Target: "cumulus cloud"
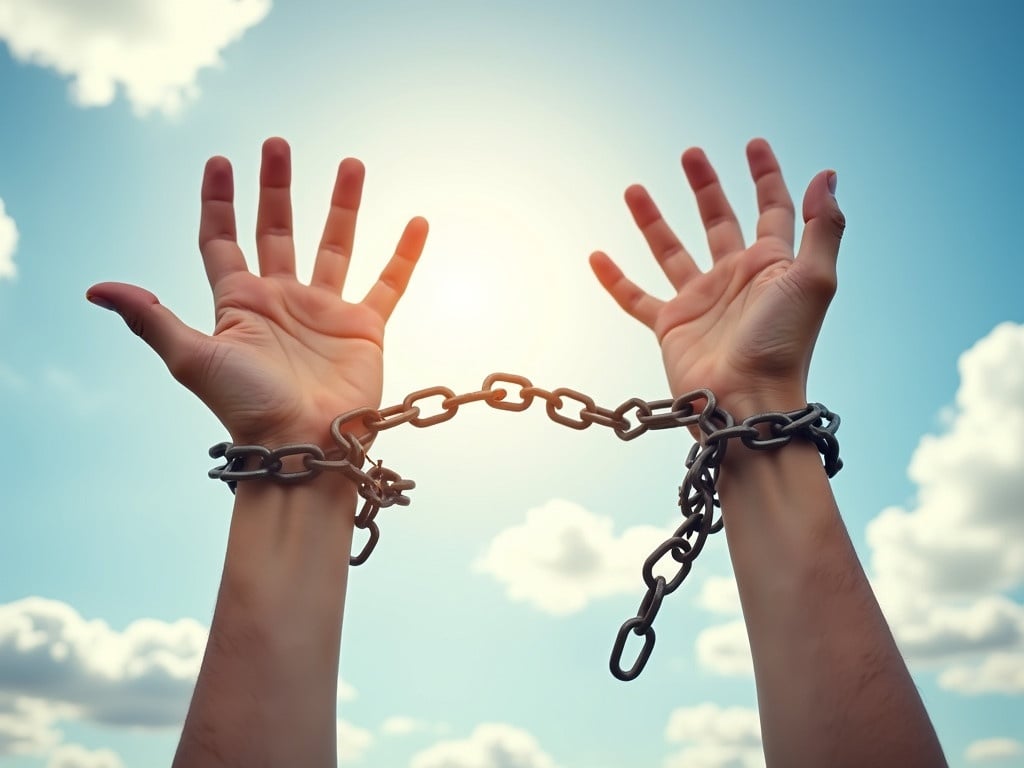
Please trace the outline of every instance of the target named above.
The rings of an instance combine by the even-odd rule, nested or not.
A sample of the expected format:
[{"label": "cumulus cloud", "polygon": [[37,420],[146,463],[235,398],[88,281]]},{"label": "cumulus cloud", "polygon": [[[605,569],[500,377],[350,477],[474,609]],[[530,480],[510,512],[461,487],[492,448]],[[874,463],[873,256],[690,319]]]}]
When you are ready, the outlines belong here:
[{"label": "cumulus cloud", "polygon": [[[944,434],[923,436],[914,453],[907,473],[918,488],[914,505],[887,508],[868,525],[873,584],[903,652],[912,661],[952,666],[938,677],[942,686],[971,694],[992,691],[1024,694],[1024,606],[1004,595],[1024,583],[1024,515],[1020,515],[1024,489],[1024,326],[1004,322],[962,355],[959,361],[960,384],[953,409],[946,413]],[[969,658],[982,659],[973,667]]]},{"label": "cumulus cloud", "polygon": [[980,662],[973,664],[953,664],[942,672],[939,677],[939,684],[945,688],[967,694],[1001,693],[1006,694],[1019,694],[1024,691],[1024,651],[997,651],[986,655]]},{"label": "cumulus cloud", "polygon": [[120,88],[138,115],[156,110],[172,115],[197,94],[196,76],[202,69],[221,65],[221,51],[268,14],[271,0],[178,0],[172,4],[163,0],[97,0],[87,3],[75,3],[64,0],[0,0],[0,39],[6,42],[14,59],[51,69],[70,80],[70,98],[81,107],[110,105]]},{"label": "cumulus cloud", "polygon": [[521,729],[505,724],[480,724],[468,738],[460,740],[448,740],[440,742],[414,755],[410,763],[410,768],[556,768],[556,763],[539,745],[532,735]]},{"label": "cumulus cloud", "polygon": [[337,700],[340,702],[346,702],[354,700],[358,697],[358,692],[353,686],[339,677],[337,692]]},{"label": "cumulus cloud", "polygon": [[737,584],[733,576],[723,577],[713,576],[705,579],[697,598],[697,604],[704,609],[714,613],[737,615],[741,614],[741,607]]},{"label": "cumulus cloud", "polygon": [[389,735],[405,735],[425,729],[425,724],[421,721],[414,718],[403,716],[395,716],[387,719],[382,723],[380,729],[382,733]]},{"label": "cumulus cloud", "polygon": [[6,212],[4,201],[0,197],[0,280],[7,279],[12,280],[16,277],[17,271],[14,261],[14,255],[16,251],[19,235],[15,221]]},{"label": "cumulus cloud", "polygon": [[50,750],[60,742],[62,734],[54,728],[54,723],[63,714],[60,709],[45,701],[24,697],[16,697],[0,692],[0,755],[39,754]]},{"label": "cumulus cloud", "polygon": [[431,722],[406,716],[394,716],[386,719],[380,726],[381,733],[393,736],[401,736],[429,731],[437,733],[441,733],[447,730],[447,725],[439,722]]},{"label": "cumulus cloud", "polygon": [[[753,676],[753,663],[746,628],[743,620],[735,620],[730,622],[706,627],[699,632],[695,642],[698,664],[711,671],[726,676]],[[723,577],[713,576],[705,579],[697,596],[697,605],[712,613],[736,616],[741,615],[741,607],[736,580],[733,576]]]},{"label": "cumulus cloud", "polygon": [[594,514],[572,502],[556,499],[527,511],[525,522],[499,532],[474,564],[476,570],[489,574],[505,585],[507,595],[511,600],[527,602],[549,614],[565,615],[582,610],[591,600],[617,594],[640,594],[644,591],[639,569],[650,551],[671,532],[650,526],[639,526],[626,529],[619,535],[614,535],[612,518]]},{"label": "cumulus cloud", "polygon": [[370,731],[356,726],[346,721],[339,719],[337,723],[337,741],[338,763],[343,764],[359,762],[373,743],[373,736]]},{"label": "cumulus cloud", "polygon": [[701,630],[696,639],[696,650],[698,663],[709,670],[725,676],[753,676],[752,657],[745,625],[742,619],[728,623],[709,627]]},{"label": "cumulus cloud", "polygon": [[183,720],[205,648],[208,631],[190,618],[171,623],[148,619],[137,620],[121,631],[112,630],[103,620],[86,620],[67,604],[36,597],[0,605],[0,693],[28,699],[36,699],[67,706],[77,717],[108,725],[179,726]]},{"label": "cumulus cloud", "polygon": [[118,755],[109,749],[89,750],[79,745],[71,744],[64,744],[57,748],[51,755],[46,768],[123,768],[123,763]]},{"label": "cumulus cloud", "polygon": [[1024,638],[1024,606],[997,594],[977,598],[963,604],[953,604],[928,596],[921,600],[913,611],[895,614],[899,623],[896,628],[903,652],[916,660],[945,660],[968,653],[994,651],[1011,647],[1020,647]]},{"label": "cumulus cloud", "polygon": [[965,756],[968,761],[975,762],[1000,762],[1008,758],[1024,755],[1024,743],[1011,738],[991,738],[973,742],[966,749]]},{"label": "cumulus cloud", "polygon": [[669,757],[665,762],[665,768],[764,768],[759,718],[756,710],[742,707],[722,707],[708,702],[692,707],[678,708],[671,713],[665,732],[665,738],[671,744],[685,744],[683,749]]}]

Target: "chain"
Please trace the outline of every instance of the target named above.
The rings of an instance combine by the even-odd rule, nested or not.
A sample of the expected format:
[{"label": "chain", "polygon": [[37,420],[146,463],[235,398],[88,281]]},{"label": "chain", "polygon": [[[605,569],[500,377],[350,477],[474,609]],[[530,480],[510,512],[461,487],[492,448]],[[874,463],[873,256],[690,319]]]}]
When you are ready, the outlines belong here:
[{"label": "chain", "polygon": [[[766,450],[781,447],[797,437],[811,440],[822,454],[829,478],[843,467],[835,435],[840,418],[820,404],[811,404],[795,412],[757,414],[737,424],[731,415],[719,408],[712,392],[702,388],[675,398],[648,401],[632,397],[613,409],[598,406],[591,397],[570,388],[541,389],[525,377],[504,373],[491,373],[478,390],[459,395],[447,387],[437,386],[414,391],[398,404],[383,409],[359,408],[334,418],[330,432],[339,449],[328,454],[316,444],[290,444],[273,450],[263,446],[220,443],[210,449],[211,458],[224,458],[226,463],[209,471],[209,477],[227,482],[233,493],[238,480],[265,479],[287,482],[304,480],[326,470],[339,472],[353,480],[364,503],[354,522],[357,528],[370,531],[361,551],[349,559],[352,566],[365,563],[381,536],[375,518],[380,508],[410,503],[403,491],[414,489],[415,483],[376,462],[365,472],[366,448],[377,433],[405,424],[423,429],[452,419],[463,405],[480,402],[498,410],[523,411],[539,400],[552,421],[580,431],[594,424],[609,428],[623,441],[630,441],[651,430],[696,426],[705,439],[693,445],[686,460],[687,473],[679,490],[679,502],[684,518],[673,534],[652,551],[643,564],[642,577],[647,589],[636,616],[626,620],[617,633],[610,661],[610,672],[623,682],[637,678],[649,659],[655,643],[653,624],[664,598],[681,586],[709,535],[723,529],[722,516],[715,520],[717,474],[730,439],[738,439],[748,448]],[[631,668],[623,669],[622,658],[629,633],[643,638],[643,644]],[[671,579],[654,574],[654,568],[668,555],[678,565]],[[356,420],[368,431],[361,438],[340,429]],[[286,470],[282,458],[300,456],[302,469]],[[430,411],[423,401],[439,400]],[[249,459],[256,459],[257,467],[246,468]],[[520,388],[510,400],[511,389]]]},{"label": "chain", "polygon": [[[214,445],[209,451],[211,458],[225,458],[226,464],[208,471],[209,477],[227,482],[233,493],[239,480],[271,479],[281,482],[296,482],[310,478],[325,470],[338,471],[353,480],[364,503],[355,520],[355,527],[368,531],[368,538],[358,555],[350,555],[350,565],[358,566],[366,561],[378,542],[380,534],[375,518],[380,508],[395,505],[407,506],[411,500],[402,492],[415,487],[415,482],[401,477],[398,473],[377,462],[366,471],[361,468],[366,459],[365,449],[370,437],[360,439],[349,433],[341,433],[340,427],[354,416],[371,409],[363,408],[338,417],[331,423],[331,433],[340,450],[329,457],[317,444],[290,444],[273,450],[257,445],[235,445],[225,442]],[[303,470],[285,470],[282,459],[289,456],[301,456]],[[256,457],[258,467],[246,469],[245,465],[249,457]]]},{"label": "chain", "polygon": [[[842,467],[836,434],[840,418],[820,404],[812,403],[794,412],[756,414],[736,424],[730,414],[715,407],[714,397],[709,390],[699,390],[679,398],[685,400],[696,396],[706,398],[706,407],[687,422],[697,424],[703,435],[703,441],[692,446],[685,463],[687,471],[679,491],[679,503],[684,519],[671,536],[655,548],[644,562],[641,573],[647,589],[636,615],[623,623],[616,636],[609,664],[613,676],[625,682],[634,679],[641,673],[652,653],[655,641],[653,622],[665,597],[680,587],[690,571],[694,560],[703,548],[708,536],[721,530],[725,522],[720,514],[716,521],[713,510],[720,505],[716,490],[717,476],[730,439],[739,439],[748,449],[767,450],[785,446],[797,437],[811,440],[823,456],[825,472],[831,479]],[[633,664],[628,670],[623,667],[622,657],[630,632],[643,638],[643,644]],[[676,563],[676,571],[670,580],[653,572],[667,555]]]}]

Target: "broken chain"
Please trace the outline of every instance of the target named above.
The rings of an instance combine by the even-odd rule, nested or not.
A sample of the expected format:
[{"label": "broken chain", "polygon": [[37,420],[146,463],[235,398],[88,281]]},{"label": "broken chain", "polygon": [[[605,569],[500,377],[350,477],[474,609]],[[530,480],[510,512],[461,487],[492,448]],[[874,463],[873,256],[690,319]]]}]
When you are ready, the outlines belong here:
[{"label": "broken chain", "polygon": [[[359,408],[334,418],[330,432],[339,449],[328,454],[316,444],[291,444],[273,450],[262,446],[220,443],[209,449],[212,458],[224,458],[226,463],[209,471],[209,477],[225,481],[233,491],[238,480],[262,479],[291,482],[307,479],[325,470],[338,471],[353,480],[364,503],[354,522],[356,527],[370,532],[359,554],[350,557],[351,566],[365,563],[381,536],[375,518],[381,507],[410,504],[404,493],[416,484],[377,462],[366,471],[361,468],[366,460],[366,448],[377,433],[406,423],[421,429],[451,420],[462,406],[480,401],[497,410],[526,411],[536,399],[544,403],[547,415],[555,422],[580,431],[594,424],[612,429],[621,440],[630,441],[650,430],[696,426],[704,440],[693,445],[684,464],[688,470],[679,489],[679,505],[686,519],[647,557],[640,572],[647,589],[636,616],[626,620],[617,633],[610,660],[610,672],[623,682],[637,678],[649,659],[655,643],[653,624],[665,597],[680,588],[709,535],[723,529],[722,516],[715,520],[717,474],[730,439],[738,439],[750,449],[766,450],[781,447],[798,437],[811,440],[823,456],[825,472],[832,478],[842,467],[836,435],[840,417],[816,402],[794,412],[756,414],[737,424],[731,415],[719,408],[712,392],[702,388],[675,398],[648,401],[632,397],[613,409],[598,406],[592,398],[571,388],[542,389],[523,376],[496,372],[486,377],[480,390],[459,395],[447,387],[437,386],[414,391],[400,403],[383,409]],[[643,644],[631,668],[625,670],[621,660],[630,633],[643,638]],[[668,555],[678,565],[671,579],[654,574],[654,569]],[[340,428],[357,419],[368,432],[360,438]],[[300,456],[301,470],[286,470],[282,458]],[[425,415],[421,403],[431,398],[441,399],[432,415]],[[248,459],[255,459],[258,466],[247,468]],[[510,387],[520,388],[510,401]]]}]

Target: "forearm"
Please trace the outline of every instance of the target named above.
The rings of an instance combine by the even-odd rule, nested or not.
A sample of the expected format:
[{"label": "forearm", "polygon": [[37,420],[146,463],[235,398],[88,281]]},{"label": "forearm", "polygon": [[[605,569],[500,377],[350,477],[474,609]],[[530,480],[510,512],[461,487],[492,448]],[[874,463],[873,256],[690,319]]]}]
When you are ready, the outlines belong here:
[{"label": "forearm", "polygon": [[768,766],[940,766],[946,764],[933,728],[849,539],[817,452],[809,442],[796,441],[779,450],[753,451],[736,442],[730,445],[718,484],[726,525],[726,531],[752,651]]},{"label": "forearm", "polygon": [[306,483],[289,486],[267,481],[240,482],[231,523],[223,574],[207,648],[174,763],[178,767],[254,765],[277,766],[336,766],[336,698],[340,637],[356,498],[353,485],[342,477],[322,475]]}]

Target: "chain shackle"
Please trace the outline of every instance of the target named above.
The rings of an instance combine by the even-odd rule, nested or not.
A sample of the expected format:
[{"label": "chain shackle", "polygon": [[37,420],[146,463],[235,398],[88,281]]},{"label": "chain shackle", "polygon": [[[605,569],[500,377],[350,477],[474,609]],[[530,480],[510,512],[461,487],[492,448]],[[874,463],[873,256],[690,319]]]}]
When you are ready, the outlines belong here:
[{"label": "chain shackle", "polygon": [[[679,491],[679,504],[685,519],[672,535],[656,547],[644,562],[641,574],[647,588],[636,617],[629,618],[621,626],[614,642],[609,664],[612,674],[623,682],[635,679],[645,667],[653,651],[655,636],[650,624],[653,618],[650,606],[660,607],[662,598],[677,590],[689,574],[694,560],[703,548],[709,535],[716,533],[724,527],[724,518],[714,519],[714,510],[721,507],[716,488],[717,477],[729,440],[738,439],[749,448],[767,450],[783,447],[796,438],[810,439],[823,455],[825,472],[831,477],[842,467],[835,435],[840,418],[815,402],[795,412],[756,414],[736,424],[730,414],[717,408],[714,397],[708,390],[699,390],[673,402],[663,401],[647,405],[653,410],[671,407],[670,416],[682,425],[697,422],[704,439],[692,447],[685,462],[687,471]],[[626,670],[622,658],[627,637],[631,633],[644,636],[644,643],[634,663]],[[654,572],[668,554],[677,564],[676,573],[669,579]],[[706,399],[705,407],[697,414],[690,404],[698,393]],[[645,414],[637,418],[641,422],[664,417]]]},{"label": "chain shackle", "polygon": [[[288,482],[303,481],[323,471],[338,471],[353,480],[365,504],[355,518],[355,528],[369,532],[358,554],[350,556],[350,565],[360,565],[368,559],[381,535],[375,520],[380,508],[411,503],[404,493],[416,484],[378,462],[365,471],[366,451],[377,433],[406,423],[422,429],[451,420],[463,405],[480,402],[497,410],[520,412],[540,400],[551,421],[581,431],[595,424],[609,429],[620,439],[628,442],[648,431],[684,427],[696,429],[702,440],[693,445],[685,461],[686,471],[677,499],[684,521],[645,560],[640,573],[647,588],[636,616],[627,619],[618,630],[609,662],[611,673],[623,682],[637,678],[647,664],[656,644],[653,623],[664,598],[680,588],[709,537],[724,527],[717,495],[717,478],[729,441],[737,439],[750,449],[771,450],[789,444],[795,437],[811,441],[822,455],[827,477],[832,477],[843,467],[836,435],[840,417],[817,402],[790,413],[758,413],[737,424],[731,415],[718,407],[715,395],[709,389],[698,389],[675,398],[649,401],[634,397],[613,408],[600,407],[591,397],[570,388],[541,389],[524,376],[500,372],[487,375],[479,390],[458,395],[448,387],[436,386],[414,391],[400,403],[381,410],[365,407],[343,413],[331,422],[331,435],[338,448],[328,455],[316,444],[293,444],[271,449],[262,446],[219,443],[210,449],[210,457],[224,459],[226,463],[209,471],[209,477],[227,482],[233,493],[238,481],[260,479]],[[629,635],[643,637],[643,644],[630,668],[624,668],[622,658]],[[676,571],[669,577],[655,573],[655,568],[671,560]],[[301,469],[285,470],[283,458],[301,456]],[[341,429],[353,422],[367,431],[361,437]],[[427,416],[423,401],[436,399]]]}]

